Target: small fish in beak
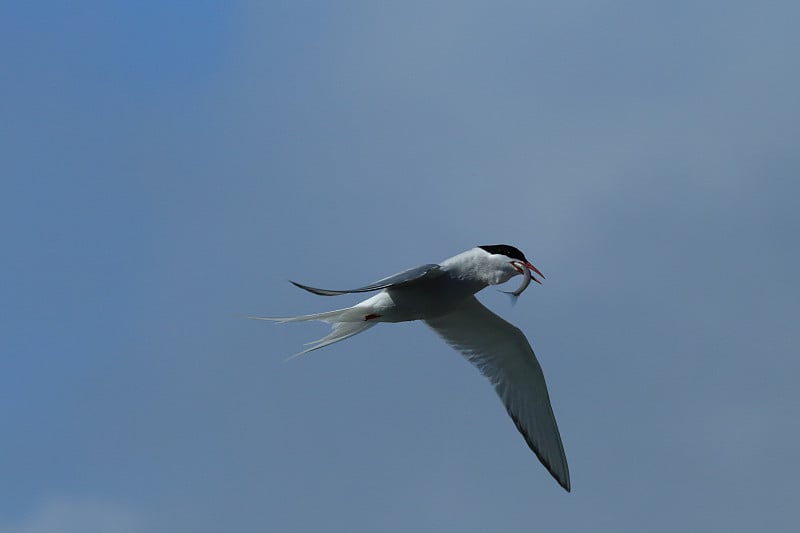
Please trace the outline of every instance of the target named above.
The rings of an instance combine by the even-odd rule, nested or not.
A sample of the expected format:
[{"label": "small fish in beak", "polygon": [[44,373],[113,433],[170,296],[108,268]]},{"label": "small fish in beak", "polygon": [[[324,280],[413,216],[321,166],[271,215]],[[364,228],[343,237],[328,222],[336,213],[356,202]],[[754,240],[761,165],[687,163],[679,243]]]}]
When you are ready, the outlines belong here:
[{"label": "small fish in beak", "polygon": [[522,273],[524,278],[522,283],[518,289],[514,291],[500,291],[507,294],[511,297],[512,301],[512,305],[516,303],[517,299],[527,288],[532,280],[537,281],[537,283],[541,283],[533,277],[531,271],[528,267],[528,265],[520,266],[516,263],[512,263],[515,269],[516,269]]}]

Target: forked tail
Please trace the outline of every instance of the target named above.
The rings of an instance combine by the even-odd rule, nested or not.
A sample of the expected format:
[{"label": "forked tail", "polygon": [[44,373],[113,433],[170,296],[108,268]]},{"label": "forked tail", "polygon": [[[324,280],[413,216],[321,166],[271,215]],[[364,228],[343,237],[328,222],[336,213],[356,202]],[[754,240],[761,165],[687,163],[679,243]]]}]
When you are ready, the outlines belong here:
[{"label": "forked tail", "polygon": [[291,317],[266,317],[248,316],[249,319],[270,321],[280,323],[310,321],[320,321],[331,324],[332,330],[328,335],[318,340],[304,344],[310,347],[290,357],[290,359],[348,338],[364,331],[375,325],[377,322],[365,319],[364,311],[355,307],[314,314]]}]

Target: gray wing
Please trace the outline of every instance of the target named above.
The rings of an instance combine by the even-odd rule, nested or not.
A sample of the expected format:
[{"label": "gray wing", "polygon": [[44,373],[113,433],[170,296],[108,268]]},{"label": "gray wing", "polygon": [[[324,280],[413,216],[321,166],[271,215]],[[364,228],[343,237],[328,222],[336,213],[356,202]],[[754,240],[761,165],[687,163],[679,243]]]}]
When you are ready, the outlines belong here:
[{"label": "gray wing", "polygon": [[442,274],[441,267],[437,264],[427,264],[392,275],[360,288],[345,290],[331,290],[316,288],[301,284],[290,280],[293,285],[317,295],[331,296],[352,293],[356,293],[369,292],[432,278]]},{"label": "gray wing", "polygon": [[427,324],[447,342],[480,370],[483,375],[489,379],[505,406],[508,413],[530,448],[562,487],[570,492],[570,481],[568,467],[563,446],[551,405],[543,373],[531,347],[521,330],[507,322],[483,306],[475,297],[471,297],[461,309],[436,318],[424,320]]}]

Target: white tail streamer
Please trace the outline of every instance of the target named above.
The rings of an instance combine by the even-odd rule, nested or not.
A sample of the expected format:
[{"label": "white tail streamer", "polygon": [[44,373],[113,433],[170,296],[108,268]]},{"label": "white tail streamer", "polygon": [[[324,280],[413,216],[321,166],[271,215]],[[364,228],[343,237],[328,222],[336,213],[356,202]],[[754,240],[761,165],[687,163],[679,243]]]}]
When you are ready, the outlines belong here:
[{"label": "white tail streamer", "polygon": [[356,307],[342,309],[315,314],[292,317],[264,317],[250,316],[246,318],[282,323],[308,321],[321,321],[332,325],[332,330],[327,336],[306,344],[311,347],[289,357],[288,360],[351,337],[368,329],[378,322],[365,320],[364,310]]}]

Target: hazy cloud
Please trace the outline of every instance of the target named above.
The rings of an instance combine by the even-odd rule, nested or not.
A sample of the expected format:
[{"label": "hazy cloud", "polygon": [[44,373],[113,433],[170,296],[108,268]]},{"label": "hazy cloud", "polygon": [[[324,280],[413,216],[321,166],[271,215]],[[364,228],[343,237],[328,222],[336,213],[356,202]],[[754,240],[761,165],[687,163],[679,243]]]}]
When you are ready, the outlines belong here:
[{"label": "hazy cloud", "polygon": [[90,498],[76,498],[54,497],[42,503],[28,516],[11,523],[0,523],[0,533],[143,533],[151,531],[143,517],[129,507],[117,503]]}]

